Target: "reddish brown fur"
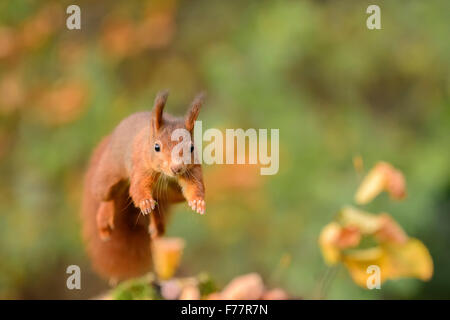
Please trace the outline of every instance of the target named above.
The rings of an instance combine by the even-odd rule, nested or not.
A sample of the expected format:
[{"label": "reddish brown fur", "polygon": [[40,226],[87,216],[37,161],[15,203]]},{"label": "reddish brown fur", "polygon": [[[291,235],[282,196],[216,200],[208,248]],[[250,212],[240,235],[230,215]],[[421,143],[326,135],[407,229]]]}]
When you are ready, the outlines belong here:
[{"label": "reddish brown fur", "polygon": [[[171,150],[177,142],[171,141],[171,132],[177,128],[184,128],[196,119],[201,104],[198,99],[184,120],[162,113],[168,94],[164,92],[156,97],[153,112],[143,112],[134,114],[122,121],[111,134],[103,139],[94,152],[86,175],[82,209],[83,235],[95,270],[105,278],[120,280],[141,275],[149,271],[151,266],[151,257],[150,242],[152,238],[164,234],[168,210],[171,204],[187,200],[193,209],[200,212],[200,206],[192,206],[193,201],[202,201],[202,212],[204,208],[204,189],[201,166],[197,164],[182,164],[180,173],[174,174],[172,169],[180,164],[173,164],[171,158]],[[158,203],[148,215],[141,214],[150,209],[150,203]],[[161,144],[161,152],[156,152],[154,148],[155,143]]]}]

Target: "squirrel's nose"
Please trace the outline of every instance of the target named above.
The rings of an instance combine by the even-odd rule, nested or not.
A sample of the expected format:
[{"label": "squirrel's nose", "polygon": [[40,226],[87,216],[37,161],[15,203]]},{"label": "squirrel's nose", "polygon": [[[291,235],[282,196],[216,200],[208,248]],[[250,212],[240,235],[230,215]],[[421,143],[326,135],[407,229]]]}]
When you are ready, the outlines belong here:
[{"label": "squirrel's nose", "polygon": [[183,169],[183,166],[181,165],[174,165],[172,166],[171,167],[171,171],[174,172],[172,173],[176,175],[181,173]]}]

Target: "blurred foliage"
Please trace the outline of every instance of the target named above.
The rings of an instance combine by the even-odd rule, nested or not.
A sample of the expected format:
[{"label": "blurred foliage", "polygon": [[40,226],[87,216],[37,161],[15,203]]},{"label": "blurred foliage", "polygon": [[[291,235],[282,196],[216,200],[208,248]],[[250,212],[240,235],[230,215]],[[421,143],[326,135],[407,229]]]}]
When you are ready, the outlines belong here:
[{"label": "blurred foliage", "polygon": [[[381,283],[387,280],[405,278],[416,278],[425,281],[429,281],[433,274],[433,262],[429,252],[425,245],[418,239],[410,238],[388,213],[373,214],[348,206],[342,208],[335,219],[323,228],[319,237],[319,242],[325,262],[332,267],[342,261],[349,272],[354,282],[364,288],[375,286],[380,289]],[[380,162],[373,168],[369,172],[360,185],[355,197],[356,202],[360,204],[367,204],[383,191],[387,191],[394,200],[402,200],[406,194],[406,187],[402,173],[386,162]],[[369,279],[368,275],[374,271],[377,273]]]},{"label": "blurred foliage", "polygon": [[[177,299],[183,296],[183,292],[188,287],[194,287],[198,290],[199,296],[197,299],[201,298],[206,299],[210,295],[218,291],[218,289],[215,283],[207,273],[202,273],[195,277],[183,278],[173,278],[168,281],[157,281],[157,276],[152,273],[150,273],[143,277],[131,279],[123,282],[102,296],[96,297],[101,299],[124,300],[158,300],[165,299],[170,300]],[[174,296],[169,299],[164,297],[164,294]]]},{"label": "blurred foliage", "polygon": [[116,287],[114,288],[110,294],[111,296],[110,298],[114,300],[158,300],[163,299],[156,288],[150,284],[148,277],[141,278],[131,279],[121,283]]},{"label": "blurred foliage", "polygon": [[[380,160],[387,160],[404,173],[409,188],[407,201],[392,204],[384,194],[363,208],[371,212],[389,211],[407,233],[421,239],[429,249],[436,265],[432,281],[400,280],[383,284],[382,290],[365,290],[355,285],[344,270],[339,270],[326,298],[449,298],[450,278],[450,174],[449,169],[450,105],[449,94],[450,46],[449,1],[377,1],[381,8],[382,30],[370,31],[365,27],[367,1],[276,1],[262,0],[138,1],[77,1],[82,11],[82,30],[67,30],[65,24],[67,1],[9,0],[0,4],[0,298],[57,298],[90,297],[101,292],[99,281],[91,274],[80,236],[79,212],[84,169],[94,146],[124,117],[138,110],[148,110],[156,92],[164,87],[171,90],[168,110],[175,114],[182,114],[195,93],[205,88],[209,99],[200,115],[204,128],[280,128],[280,172],[273,176],[259,176],[259,169],[248,166],[206,166],[207,215],[193,215],[185,204],[178,206],[169,227],[169,234],[187,240],[181,272],[192,274],[206,270],[222,285],[236,275],[254,271],[297,296],[313,297],[325,269],[317,243],[320,230],[336,213],[336,208],[351,200],[359,180],[351,165],[352,158],[360,154],[368,168]],[[65,289],[65,266],[76,263],[82,267],[82,289],[79,294]],[[287,255],[291,257],[289,265],[280,269],[280,261]]]}]

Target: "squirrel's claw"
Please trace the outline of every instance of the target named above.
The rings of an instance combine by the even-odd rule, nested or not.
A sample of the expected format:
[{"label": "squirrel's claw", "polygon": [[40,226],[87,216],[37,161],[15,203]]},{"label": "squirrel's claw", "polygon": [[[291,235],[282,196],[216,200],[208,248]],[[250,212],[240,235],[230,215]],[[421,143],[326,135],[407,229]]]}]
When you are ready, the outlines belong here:
[{"label": "squirrel's claw", "polygon": [[188,204],[191,208],[192,210],[196,211],[196,200],[192,200],[194,201],[190,201]]},{"label": "squirrel's claw", "polygon": [[144,215],[150,214],[152,210],[154,210],[155,209],[156,201],[152,199],[145,199],[141,201],[139,206],[141,211]]},{"label": "squirrel's claw", "polygon": [[188,204],[191,208],[194,211],[198,213],[203,215],[205,212],[205,201],[201,199],[198,199],[190,201],[189,200]]}]

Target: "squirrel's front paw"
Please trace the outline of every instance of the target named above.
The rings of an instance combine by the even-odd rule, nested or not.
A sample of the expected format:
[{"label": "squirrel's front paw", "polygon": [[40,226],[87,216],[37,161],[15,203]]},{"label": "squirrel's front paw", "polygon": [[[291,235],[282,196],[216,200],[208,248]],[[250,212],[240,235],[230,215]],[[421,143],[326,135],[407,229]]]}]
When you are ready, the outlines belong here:
[{"label": "squirrel's front paw", "polygon": [[198,212],[196,213],[204,214],[205,212],[205,201],[202,199],[195,199],[190,201],[189,200],[188,204],[191,208],[192,210]]},{"label": "squirrel's front paw", "polygon": [[142,213],[145,215],[149,214],[151,211],[155,209],[156,201],[153,199],[144,199],[139,203],[139,207]]}]

